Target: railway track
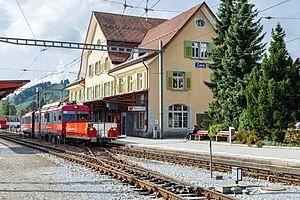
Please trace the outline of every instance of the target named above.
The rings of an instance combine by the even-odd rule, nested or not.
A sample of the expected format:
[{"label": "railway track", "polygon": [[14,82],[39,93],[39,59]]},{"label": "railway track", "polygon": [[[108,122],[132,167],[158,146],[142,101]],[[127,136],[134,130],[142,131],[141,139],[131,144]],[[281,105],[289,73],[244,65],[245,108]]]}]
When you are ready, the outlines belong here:
[{"label": "railway track", "polygon": [[[227,172],[231,173],[233,167],[241,167],[243,170],[243,175],[254,178],[267,180],[271,182],[278,182],[295,185],[300,185],[300,172],[299,168],[285,167],[272,166],[268,164],[256,163],[249,161],[240,161],[235,159],[225,158],[214,158],[212,167],[214,171]],[[161,150],[157,150],[149,148],[125,147],[126,146],[118,147],[114,146],[109,149],[110,152],[117,154],[121,154],[135,157],[161,161],[188,166],[206,169],[209,169],[210,164],[208,155],[203,155],[180,152],[165,151]]]},{"label": "railway track", "polygon": [[175,200],[188,199],[186,200],[206,199],[231,200],[232,198],[217,192],[193,185],[189,184],[143,168],[129,163],[119,158],[112,153],[103,148],[91,149],[87,147],[85,154],[66,150],[51,146],[39,144],[35,141],[31,141],[18,138],[1,135],[0,138],[26,146],[37,149],[56,156],[85,166],[93,169],[101,173],[112,177],[127,183],[135,187],[137,191],[144,195],[148,195],[154,197],[161,197],[165,199]]}]

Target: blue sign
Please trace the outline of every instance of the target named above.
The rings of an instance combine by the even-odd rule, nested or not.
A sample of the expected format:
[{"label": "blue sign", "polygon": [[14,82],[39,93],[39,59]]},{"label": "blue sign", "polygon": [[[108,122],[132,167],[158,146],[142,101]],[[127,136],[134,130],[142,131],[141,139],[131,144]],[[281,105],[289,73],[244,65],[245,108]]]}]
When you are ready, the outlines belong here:
[{"label": "blue sign", "polygon": [[207,66],[207,64],[205,63],[200,62],[196,62],[195,65],[196,68],[206,68]]}]

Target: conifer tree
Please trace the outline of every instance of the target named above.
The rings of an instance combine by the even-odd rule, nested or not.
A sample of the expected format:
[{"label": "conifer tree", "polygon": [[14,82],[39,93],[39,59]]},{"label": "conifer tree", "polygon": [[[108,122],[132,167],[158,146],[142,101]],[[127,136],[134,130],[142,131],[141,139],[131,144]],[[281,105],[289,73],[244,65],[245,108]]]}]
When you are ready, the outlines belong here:
[{"label": "conifer tree", "polygon": [[261,58],[264,51],[264,44],[261,43],[265,34],[261,34],[263,29],[260,20],[254,21],[258,14],[258,13],[253,4],[250,4],[248,0],[237,0],[234,7],[234,12],[231,24],[225,38],[224,43],[226,46],[225,55],[222,61],[223,68],[226,75],[222,77],[223,81],[222,82],[224,90],[220,93],[218,97],[221,103],[224,125],[230,126],[239,127],[239,119],[244,109],[246,109],[247,104],[244,91],[249,81],[249,76],[253,69],[259,66],[259,61]]},{"label": "conifer tree", "polygon": [[[214,62],[213,64],[209,65],[209,68],[212,69],[211,79],[210,83],[206,82],[205,83],[211,90],[214,96],[217,97],[222,96],[222,92],[224,89],[223,77],[225,76],[225,72],[222,63],[227,46],[225,44],[225,40],[228,29],[231,23],[233,14],[234,12],[233,8],[235,0],[222,0],[219,6],[217,16],[218,14],[218,19],[215,26],[215,30],[217,34],[217,37],[213,39],[213,45],[211,53],[211,57]],[[211,118],[213,119],[214,123],[222,123],[222,114],[221,99],[217,98],[216,101],[210,104],[210,111],[209,113]]]},{"label": "conifer tree", "polygon": [[279,23],[272,31],[272,39],[269,50],[269,56],[264,58],[262,65],[261,72],[253,72],[251,76],[251,80],[248,85],[246,90],[247,104],[247,109],[244,114],[245,120],[249,121],[250,130],[254,130],[257,136],[262,139],[267,137],[272,139],[272,140],[281,142],[284,138],[284,130],[290,125],[288,124],[296,121],[295,117],[299,112],[299,89],[300,83],[299,70],[299,66],[294,64],[286,49],[286,46],[284,40],[285,34]]}]

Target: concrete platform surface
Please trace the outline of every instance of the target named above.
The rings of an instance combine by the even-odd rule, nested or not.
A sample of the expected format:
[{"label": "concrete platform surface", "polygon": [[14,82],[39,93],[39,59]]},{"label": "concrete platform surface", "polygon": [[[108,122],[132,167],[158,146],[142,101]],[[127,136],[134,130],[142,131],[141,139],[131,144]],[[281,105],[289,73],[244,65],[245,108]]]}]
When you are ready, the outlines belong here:
[{"label": "concrete platform surface", "polygon": [[[296,167],[300,167],[300,148],[288,147],[283,148],[281,147],[264,147],[260,148],[252,147],[248,147],[247,145],[231,144],[224,142],[213,142],[212,145],[213,151],[213,155],[235,157],[241,159],[251,159],[265,161],[269,162],[275,165],[280,165]],[[118,138],[116,142],[128,145],[139,147],[146,147],[151,148],[166,149],[178,151],[182,151],[198,153],[209,153],[209,141],[187,141],[183,139],[152,139],[132,137],[127,137],[125,138]]]}]

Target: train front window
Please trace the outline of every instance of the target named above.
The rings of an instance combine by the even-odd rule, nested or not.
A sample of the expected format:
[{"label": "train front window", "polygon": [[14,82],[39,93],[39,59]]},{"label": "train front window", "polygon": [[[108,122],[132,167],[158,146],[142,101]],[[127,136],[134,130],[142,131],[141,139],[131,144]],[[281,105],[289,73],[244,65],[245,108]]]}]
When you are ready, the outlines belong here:
[{"label": "train front window", "polygon": [[63,111],[62,118],[63,121],[75,121],[76,119],[75,111]]},{"label": "train front window", "polygon": [[89,117],[89,113],[87,112],[78,111],[77,114],[77,120],[82,121],[80,120],[87,121],[88,121]]}]

